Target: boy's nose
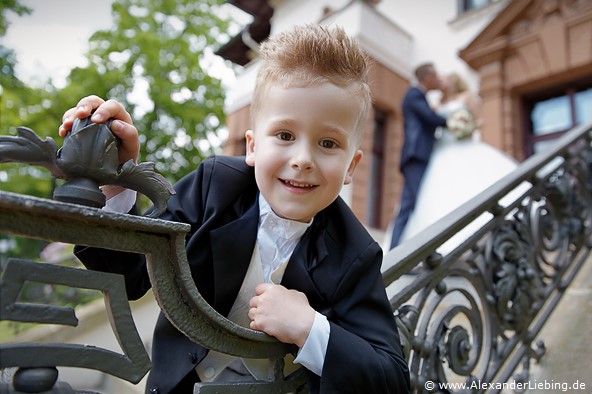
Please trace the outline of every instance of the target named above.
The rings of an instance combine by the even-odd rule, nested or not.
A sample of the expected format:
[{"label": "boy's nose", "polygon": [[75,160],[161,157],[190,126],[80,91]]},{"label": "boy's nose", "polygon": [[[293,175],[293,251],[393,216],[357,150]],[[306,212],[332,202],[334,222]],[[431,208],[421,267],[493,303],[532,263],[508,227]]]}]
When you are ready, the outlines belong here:
[{"label": "boy's nose", "polygon": [[308,149],[304,148],[297,150],[291,161],[291,168],[302,171],[307,171],[313,168],[313,161],[311,153]]}]

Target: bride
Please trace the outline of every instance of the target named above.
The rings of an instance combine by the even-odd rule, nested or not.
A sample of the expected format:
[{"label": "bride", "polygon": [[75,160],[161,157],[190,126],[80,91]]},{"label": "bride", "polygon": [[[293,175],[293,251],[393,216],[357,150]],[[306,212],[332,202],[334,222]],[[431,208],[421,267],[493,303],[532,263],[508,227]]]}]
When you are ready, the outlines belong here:
[{"label": "bride", "polygon": [[[440,129],[430,160],[421,184],[415,208],[401,236],[401,244],[480,193],[517,167],[517,162],[512,158],[501,151],[481,141],[478,130],[454,133],[447,129]],[[456,74],[451,74],[444,79],[442,100],[436,111],[449,120],[449,127],[456,114],[466,111],[470,113],[478,113],[477,103],[464,81]],[[392,229],[388,229],[385,239],[389,240]]]}]

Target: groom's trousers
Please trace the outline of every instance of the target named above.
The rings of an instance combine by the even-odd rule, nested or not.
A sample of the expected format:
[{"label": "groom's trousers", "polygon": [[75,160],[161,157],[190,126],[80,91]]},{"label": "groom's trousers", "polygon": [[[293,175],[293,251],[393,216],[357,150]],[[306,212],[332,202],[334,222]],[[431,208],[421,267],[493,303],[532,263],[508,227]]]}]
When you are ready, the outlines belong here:
[{"label": "groom's trousers", "polygon": [[400,202],[399,211],[394,221],[393,230],[390,248],[394,248],[399,244],[401,236],[409,219],[409,218],[415,207],[420,186],[428,164],[428,162],[423,160],[411,159],[404,166],[401,170],[404,177],[404,184]]}]

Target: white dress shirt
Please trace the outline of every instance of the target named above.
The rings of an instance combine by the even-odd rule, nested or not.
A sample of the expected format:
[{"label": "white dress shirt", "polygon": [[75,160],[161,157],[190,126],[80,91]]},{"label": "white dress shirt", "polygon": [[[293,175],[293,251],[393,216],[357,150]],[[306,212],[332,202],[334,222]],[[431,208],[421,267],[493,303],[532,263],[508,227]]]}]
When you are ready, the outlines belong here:
[{"label": "white dress shirt", "polygon": [[[260,216],[257,243],[262,263],[265,283],[280,284],[285,270],[291,256],[297,244],[304,233],[313,222],[304,223],[282,218],[276,215],[260,193],[259,200]],[[315,312],[315,316],[309,336],[300,350],[294,362],[302,365],[321,377],[330,332],[330,326],[326,317],[318,312]]]}]

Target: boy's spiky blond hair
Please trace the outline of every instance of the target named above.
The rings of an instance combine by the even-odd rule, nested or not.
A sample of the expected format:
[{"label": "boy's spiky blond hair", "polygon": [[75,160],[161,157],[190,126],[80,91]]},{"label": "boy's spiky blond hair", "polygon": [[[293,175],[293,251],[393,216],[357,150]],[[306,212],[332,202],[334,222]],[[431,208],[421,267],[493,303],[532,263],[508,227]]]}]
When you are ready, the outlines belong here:
[{"label": "boy's spiky blond hair", "polygon": [[359,146],[371,104],[371,95],[367,80],[368,68],[368,62],[366,54],[358,45],[355,40],[347,35],[342,28],[338,27],[327,28],[316,24],[308,24],[294,27],[270,38],[260,45],[260,56],[263,62],[258,74],[251,107],[251,124],[255,127],[255,118],[265,99],[266,91],[273,85],[288,87],[296,86],[300,87],[313,86],[328,82],[345,89],[360,100],[360,115],[357,126],[357,142]]}]

